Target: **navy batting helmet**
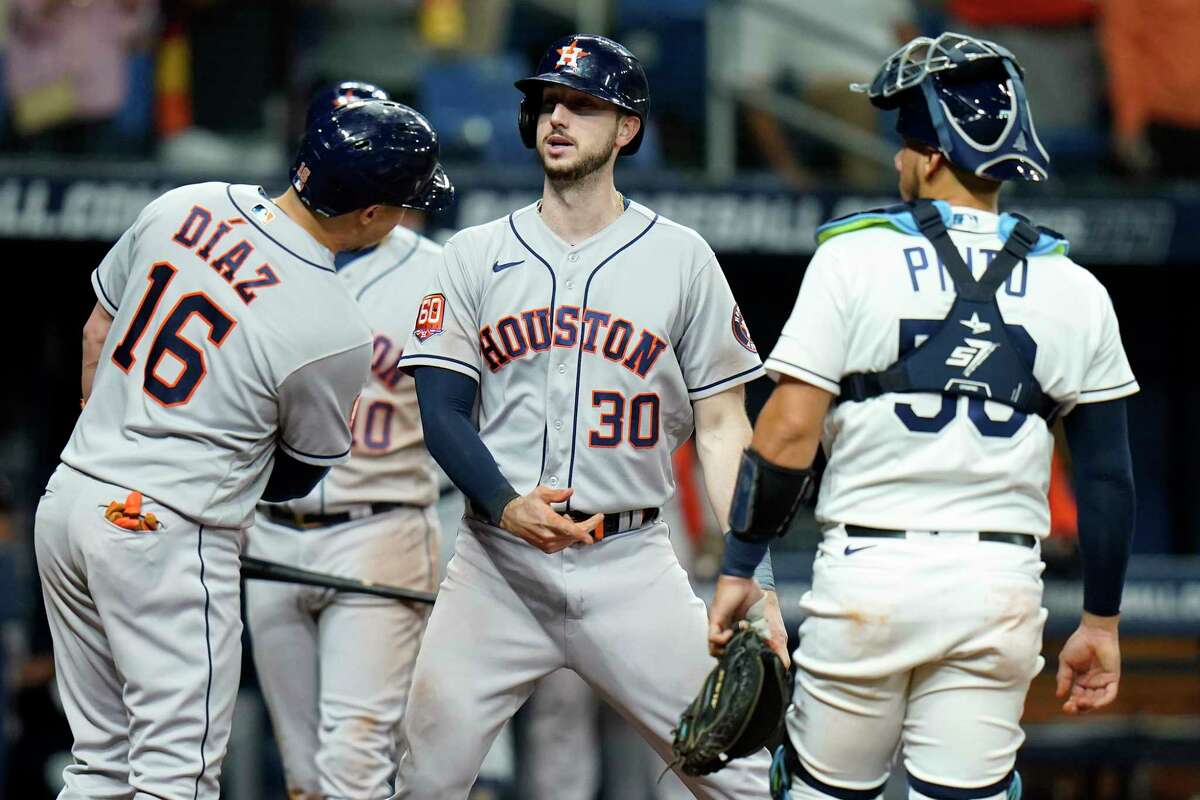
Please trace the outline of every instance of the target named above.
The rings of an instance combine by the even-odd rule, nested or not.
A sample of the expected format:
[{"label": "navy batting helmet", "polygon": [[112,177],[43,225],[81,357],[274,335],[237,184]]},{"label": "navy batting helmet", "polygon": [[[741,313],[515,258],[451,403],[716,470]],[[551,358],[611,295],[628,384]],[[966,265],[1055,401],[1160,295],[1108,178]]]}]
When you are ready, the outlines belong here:
[{"label": "navy batting helmet", "polygon": [[334,108],[359,100],[375,99],[380,100],[391,100],[390,96],[381,88],[373,84],[359,81],[343,81],[325,88],[315,94],[310,101],[306,115],[306,128],[311,127],[318,117]]},{"label": "navy batting helmet", "polygon": [[307,130],[290,173],[291,184],[306,207],[321,216],[332,217],[376,204],[402,206],[434,211],[445,209],[453,196],[453,187],[438,163],[438,135],[423,116],[411,108],[391,101],[364,100],[336,107],[317,117]]},{"label": "navy batting helmet", "polygon": [[640,61],[628,50],[617,42],[602,36],[589,34],[575,34],[558,40],[550,46],[539,62],[535,75],[516,81],[515,86],[525,94],[520,104],[518,122],[522,140],[527,147],[535,148],[537,122],[540,111],[542,89],[547,83],[567,86],[613,104],[639,118],[643,125],[629,144],[621,148],[620,155],[632,155],[637,152],[643,138],[649,106],[648,81]]},{"label": "navy batting helmet", "polygon": [[853,90],[866,92],[874,105],[884,110],[899,109],[897,131],[903,136],[938,149],[956,166],[981,177],[997,181],[1010,180],[1042,181],[1047,178],[1050,158],[1038,139],[1024,89],[1022,69],[1012,52],[992,42],[948,31],[934,39],[919,36],[898,50],[883,64],[870,84],[852,84]]}]

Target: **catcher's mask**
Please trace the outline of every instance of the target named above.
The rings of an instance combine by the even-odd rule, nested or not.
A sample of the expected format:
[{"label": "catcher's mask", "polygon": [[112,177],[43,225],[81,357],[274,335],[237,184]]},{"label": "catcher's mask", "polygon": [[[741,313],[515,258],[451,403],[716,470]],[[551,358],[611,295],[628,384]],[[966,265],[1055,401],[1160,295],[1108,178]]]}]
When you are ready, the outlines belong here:
[{"label": "catcher's mask", "polygon": [[888,57],[869,84],[851,84],[851,90],[866,93],[873,105],[884,110],[899,109],[897,131],[906,138],[926,144],[942,152],[951,163],[978,176],[996,181],[1012,180],[1041,181],[1047,179],[1050,159],[1038,138],[1024,88],[1023,71],[1014,54],[996,43],[948,31],[935,38],[917,37]]}]

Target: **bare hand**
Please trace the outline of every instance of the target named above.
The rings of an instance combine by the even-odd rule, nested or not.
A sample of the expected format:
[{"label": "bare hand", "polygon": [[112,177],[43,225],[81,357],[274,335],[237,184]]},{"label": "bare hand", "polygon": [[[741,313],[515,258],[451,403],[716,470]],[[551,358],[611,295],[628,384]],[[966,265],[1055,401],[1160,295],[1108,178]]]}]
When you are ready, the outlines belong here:
[{"label": "bare hand", "polygon": [[769,630],[768,645],[779,657],[785,668],[790,668],[791,662],[788,646],[788,637],[777,595],[774,591],[765,591],[764,618]]},{"label": "bare hand", "polygon": [[751,606],[763,598],[764,592],[753,578],[743,578],[727,575],[719,575],[715,595],[709,606],[709,627],[708,638],[710,655],[719,656],[734,634],[736,624],[745,618]]},{"label": "bare hand", "polygon": [[589,545],[603,537],[603,514],[597,514],[582,522],[576,522],[568,517],[555,511],[550,504],[566,501],[573,493],[573,488],[555,489],[539,485],[529,494],[515,498],[505,507],[499,526],[547,554],[553,554],[575,544]]},{"label": "bare hand", "polygon": [[1098,617],[1085,612],[1079,626],[1065,644],[1059,656],[1056,697],[1064,699],[1063,712],[1070,714],[1084,713],[1105,707],[1112,703],[1118,695],[1120,672],[1120,656],[1117,626],[1120,617]]}]

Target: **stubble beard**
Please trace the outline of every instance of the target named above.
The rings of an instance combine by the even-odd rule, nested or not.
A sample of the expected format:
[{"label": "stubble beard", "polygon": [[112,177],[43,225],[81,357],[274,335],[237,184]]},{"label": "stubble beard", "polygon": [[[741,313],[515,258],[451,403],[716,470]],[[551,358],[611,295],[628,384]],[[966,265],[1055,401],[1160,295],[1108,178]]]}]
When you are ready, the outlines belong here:
[{"label": "stubble beard", "polygon": [[580,158],[573,164],[566,166],[559,166],[549,163],[543,154],[542,159],[544,172],[551,182],[557,185],[568,185],[580,182],[596,173],[609,161],[616,138],[617,132],[615,127],[607,141],[590,153],[581,154]]}]

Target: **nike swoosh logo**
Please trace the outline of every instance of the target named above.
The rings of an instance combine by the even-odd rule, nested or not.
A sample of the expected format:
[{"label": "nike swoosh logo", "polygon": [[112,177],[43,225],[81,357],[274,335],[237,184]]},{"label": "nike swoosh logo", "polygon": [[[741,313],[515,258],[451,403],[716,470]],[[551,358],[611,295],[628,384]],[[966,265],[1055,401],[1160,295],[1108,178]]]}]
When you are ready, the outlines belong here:
[{"label": "nike swoosh logo", "polygon": [[863,550],[872,548],[877,545],[871,545],[863,546],[856,548],[851,548],[848,544],[844,551],[844,555],[849,556],[859,552]]},{"label": "nike swoosh logo", "polygon": [[498,273],[504,270],[524,263],[523,259],[518,261],[508,262],[503,264],[497,261],[493,265],[492,269],[494,273]]}]

